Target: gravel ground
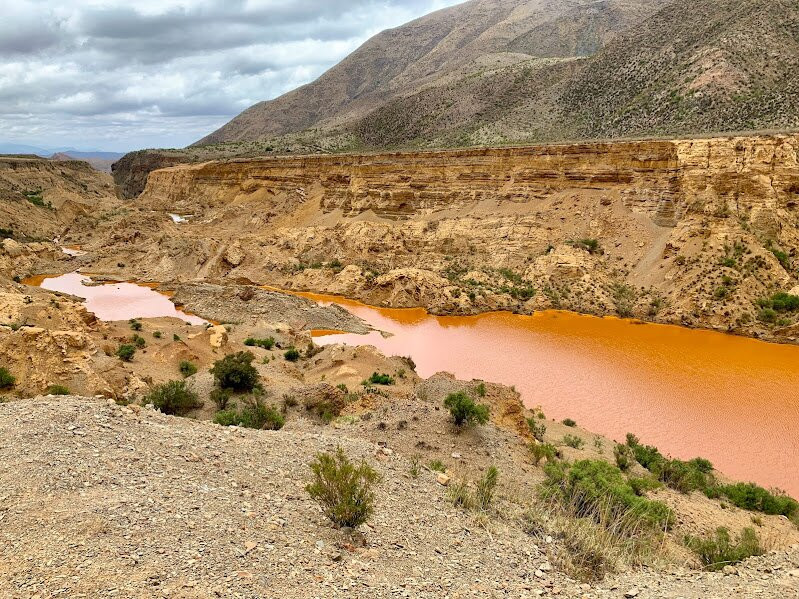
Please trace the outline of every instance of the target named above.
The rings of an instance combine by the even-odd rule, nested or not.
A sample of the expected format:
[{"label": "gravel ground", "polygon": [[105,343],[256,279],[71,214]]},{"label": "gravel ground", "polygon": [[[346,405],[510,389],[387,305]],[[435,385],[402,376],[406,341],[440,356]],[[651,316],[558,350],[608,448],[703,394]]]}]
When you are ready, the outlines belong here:
[{"label": "gravel ground", "polygon": [[[644,570],[590,587],[568,579],[549,566],[544,551],[518,528],[501,500],[497,505],[499,515],[488,518],[462,512],[451,505],[433,473],[424,471],[417,480],[408,475],[409,462],[401,455],[369,441],[347,438],[339,431],[298,419],[280,433],[226,429],[204,422],[169,417],[146,409],[118,407],[103,400],[68,397],[27,399],[0,406],[0,564],[0,596],[9,598],[82,597],[241,597],[613,597],[799,597],[799,548],[758,558],[727,573],[705,574],[683,569],[666,574]],[[316,453],[339,445],[352,457],[365,457],[381,474],[375,515],[369,525],[352,534],[333,529],[304,490],[309,474],[306,465]]]}]

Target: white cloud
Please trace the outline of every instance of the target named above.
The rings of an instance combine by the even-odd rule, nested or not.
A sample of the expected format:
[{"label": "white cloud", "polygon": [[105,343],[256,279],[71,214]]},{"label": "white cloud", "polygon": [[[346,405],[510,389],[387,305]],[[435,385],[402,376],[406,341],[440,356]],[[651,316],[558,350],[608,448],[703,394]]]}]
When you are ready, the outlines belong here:
[{"label": "white cloud", "polygon": [[0,27],[0,140],[43,146],[74,146],[126,150],[142,147],[180,147],[201,138],[255,102],[276,97],[319,76],[377,32],[463,0],[191,0],[61,0],[57,5],[50,0],[20,0],[5,8]]}]

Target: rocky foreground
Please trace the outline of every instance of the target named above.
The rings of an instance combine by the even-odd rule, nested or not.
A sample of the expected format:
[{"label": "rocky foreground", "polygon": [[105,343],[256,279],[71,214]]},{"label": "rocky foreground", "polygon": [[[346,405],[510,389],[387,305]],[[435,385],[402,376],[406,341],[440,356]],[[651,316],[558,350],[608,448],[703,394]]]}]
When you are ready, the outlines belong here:
[{"label": "rocky foreground", "polygon": [[[454,508],[434,473],[423,469],[418,479],[409,475],[409,457],[367,440],[350,438],[344,429],[317,426],[303,419],[293,420],[280,432],[244,430],[166,416],[146,408],[120,406],[103,399],[69,397],[23,400],[0,405],[0,555],[0,596],[11,598],[50,597],[358,597],[678,597],[799,597],[799,546],[751,560],[724,573],[709,574],[678,568],[666,573],[642,571],[592,585],[571,580],[551,567],[549,557],[561,541],[556,537],[537,542],[520,526],[512,503],[502,496],[493,515],[482,517]],[[358,531],[334,530],[303,489],[310,476],[306,465],[316,453],[338,447],[373,464],[381,475],[375,517]]]}]

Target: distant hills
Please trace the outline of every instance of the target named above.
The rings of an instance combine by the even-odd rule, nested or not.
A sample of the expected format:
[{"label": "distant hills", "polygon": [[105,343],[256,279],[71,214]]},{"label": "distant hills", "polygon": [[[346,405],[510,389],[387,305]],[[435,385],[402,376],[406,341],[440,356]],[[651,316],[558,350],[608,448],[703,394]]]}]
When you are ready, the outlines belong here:
[{"label": "distant hills", "polygon": [[112,164],[125,155],[123,153],[100,151],[79,151],[73,148],[44,148],[22,144],[0,142],[0,154],[27,155],[34,155],[46,158],[51,158],[55,160],[82,160],[89,163],[96,169],[101,171],[110,173]]},{"label": "distant hills", "polygon": [[335,151],[408,147],[440,147],[640,136],[656,136],[799,127],[799,3],[794,0],[471,0],[377,35],[314,82],[268,102],[258,103],[195,145],[259,142],[276,149],[299,143],[303,148]]}]

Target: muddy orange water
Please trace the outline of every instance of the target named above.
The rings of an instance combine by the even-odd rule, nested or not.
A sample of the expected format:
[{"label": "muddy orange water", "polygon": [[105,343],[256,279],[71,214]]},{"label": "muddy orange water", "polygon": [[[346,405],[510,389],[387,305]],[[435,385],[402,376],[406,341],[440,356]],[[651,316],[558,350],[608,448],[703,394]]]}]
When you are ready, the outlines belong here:
[{"label": "muddy orange water", "polygon": [[326,334],[317,336],[317,343],[373,344],[387,354],[412,357],[423,377],[445,370],[465,379],[479,378],[515,386],[528,407],[541,406],[550,419],[574,418],[581,427],[621,440],[627,432],[635,432],[645,442],[683,459],[701,456],[711,459],[721,471],[733,477],[787,490],[799,497],[799,347],[772,344],[713,332],[556,312],[541,312],[529,317],[499,312],[470,317],[434,317],[419,309],[379,309],[334,296],[300,294],[322,303],[337,303],[382,331],[393,333],[388,339],[380,335]]},{"label": "muddy orange water", "polygon": [[87,286],[83,282],[91,282],[91,278],[75,273],[71,273],[55,277],[45,276],[32,277],[23,281],[27,285],[40,286],[45,289],[67,293],[85,299],[85,307],[101,320],[110,321],[126,320],[136,318],[174,317],[194,325],[206,324],[205,320],[176,308],[167,295],[154,290],[152,285],[127,283],[113,283]]}]

